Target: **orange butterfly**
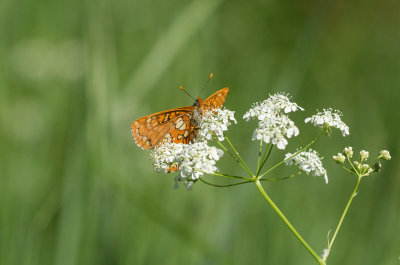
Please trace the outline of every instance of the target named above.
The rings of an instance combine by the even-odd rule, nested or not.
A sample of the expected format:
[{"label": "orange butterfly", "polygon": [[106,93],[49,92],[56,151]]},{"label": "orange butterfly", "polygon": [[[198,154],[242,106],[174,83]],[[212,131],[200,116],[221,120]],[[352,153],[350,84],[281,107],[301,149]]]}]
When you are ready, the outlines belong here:
[{"label": "orange butterfly", "polygon": [[[223,88],[213,94],[204,101],[199,97],[197,98],[192,106],[181,107],[155,113],[138,119],[132,123],[131,130],[136,144],[143,149],[152,149],[168,142],[189,144],[193,140],[199,127],[202,117],[209,111],[222,107],[229,91],[229,88]],[[168,171],[176,171],[178,168],[172,168]]]}]

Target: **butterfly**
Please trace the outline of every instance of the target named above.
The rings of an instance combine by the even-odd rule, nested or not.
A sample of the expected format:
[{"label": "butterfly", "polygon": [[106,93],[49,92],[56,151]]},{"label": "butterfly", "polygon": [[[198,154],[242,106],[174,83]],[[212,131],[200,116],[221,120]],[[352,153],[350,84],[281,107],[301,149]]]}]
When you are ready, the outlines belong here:
[{"label": "butterfly", "polygon": [[[131,130],[136,144],[141,148],[147,150],[156,148],[167,142],[189,144],[194,140],[203,116],[208,112],[223,106],[229,90],[228,88],[223,88],[213,94],[203,101],[200,97],[197,98],[192,106],[180,107],[155,113],[138,119],[132,123]],[[178,168],[172,168],[168,171],[176,171]]]}]

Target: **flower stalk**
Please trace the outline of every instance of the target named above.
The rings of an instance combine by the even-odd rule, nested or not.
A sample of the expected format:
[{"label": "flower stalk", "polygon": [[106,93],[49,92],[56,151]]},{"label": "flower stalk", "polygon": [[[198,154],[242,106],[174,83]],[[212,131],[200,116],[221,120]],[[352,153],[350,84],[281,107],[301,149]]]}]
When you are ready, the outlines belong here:
[{"label": "flower stalk", "polygon": [[345,218],[351,204],[353,200],[357,194],[362,177],[358,177],[358,180],[354,189],[350,197],[342,214],[334,233],[331,240],[329,240],[327,248],[323,258],[324,263],[326,261],[330,253],[332,246],[341,227],[344,219]]},{"label": "flower stalk", "polygon": [[286,225],[291,231],[294,235],[309,252],[320,265],[325,265],[325,261],[321,259],[318,255],[309,245],[297,231],[294,227],[281,211],[267,194],[258,179],[256,179],[255,182],[257,188],[261,194],[268,203],[279,216]]}]

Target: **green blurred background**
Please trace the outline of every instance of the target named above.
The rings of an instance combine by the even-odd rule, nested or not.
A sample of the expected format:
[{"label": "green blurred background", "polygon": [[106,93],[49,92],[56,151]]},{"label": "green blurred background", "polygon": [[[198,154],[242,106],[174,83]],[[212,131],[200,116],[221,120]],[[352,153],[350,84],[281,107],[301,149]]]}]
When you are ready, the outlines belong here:
[{"label": "green blurred background", "polygon": [[[291,152],[299,145],[304,145],[316,135],[317,129],[302,124],[304,118],[327,106],[339,109],[344,113],[343,120],[350,125],[351,135],[343,139],[337,131],[330,138],[325,137],[315,146],[325,158],[324,163],[330,178],[329,186],[322,179],[305,175],[288,181],[265,184],[266,190],[313,248],[320,254],[325,246],[327,232],[335,226],[355,183],[355,178],[344,173],[330,158],[349,144],[357,151],[367,149],[373,156],[381,149],[390,149],[393,160],[383,164],[382,172],[369,177],[363,182],[333,249],[327,264],[400,264],[399,133],[400,112],[397,108],[400,98],[400,2],[396,0],[378,1],[256,1],[184,1],[180,0],[118,1],[2,0],[0,4],[0,264],[54,264],[59,265],[88,264],[315,264],[314,260],[292,235],[251,184],[225,189],[196,183],[191,191],[174,188],[174,174],[154,174],[148,153],[138,148],[131,137],[130,123],[139,117],[165,109],[192,104],[192,100],[177,88],[181,84],[196,96],[211,71],[215,75],[202,98],[227,85],[231,90],[225,106],[235,111],[239,123],[230,129],[230,138],[254,168],[257,154],[257,143],[249,141],[256,123],[246,124],[240,119],[252,103],[266,98],[269,92],[287,91],[306,111],[292,115],[301,130],[300,136],[290,142],[287,151]],[[244,174],[226,155],[219,164],[222,172]],[[285,152],[274,152],[274,160],[278,161]],[[288,168],[282,168],[276,175],[286,175]]]}]

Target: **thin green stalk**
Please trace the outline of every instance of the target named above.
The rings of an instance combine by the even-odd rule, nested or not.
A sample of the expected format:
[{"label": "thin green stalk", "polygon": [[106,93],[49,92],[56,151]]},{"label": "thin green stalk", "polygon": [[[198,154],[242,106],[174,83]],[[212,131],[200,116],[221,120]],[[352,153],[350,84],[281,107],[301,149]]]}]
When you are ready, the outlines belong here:
[{"label": "thin green stalk", "polygon": [[355,174],[356,173],[358,176],[358,173],[356,169],[348,156],[346,156],[347,159],[352,168],[353,168]]},{"label": "thin green stalk", "polygon": [[258,179],[259,179],[273,170],[285,162],[291,159],[296,156],[300,153],[304,151],[304,150],[308,148],[318,140],[322,134],[321,132],[320,134],[307,145],[303,148],[288,158],[279,162],[279,163],[275,165],[259,176],[258,175]]},{"label": "thin green stalk", "polygon": [[362,177],[359,176],[358,179],[357,183],[349,199],[341,217],[337,226],[334,234],[331,241],[329,243],[327,248],[327,252],[323,259],[324,263],[326,261],[330,253],[331,248],[341,227],[342,224],[345,217],[352,202],[358,191],[358,190]]},{"label": "thin green stalk", "polygon": [[325,265],[325,263],[318,255],[307,243],[301,236],[289,221],[275,204],[272,200],[267,194],[263,188],[259,180],[258,179],[254,181],[258,189],[262,195],[268,203],[274,210],[279,216],[282,220],[296,237],[303,245],[315,259],[320,265]]},{"label": "thin green stalk", "polygon": [[354,174],[356,173],[352,171],[344,166],[341,167],[350,173],[353,174]]},{"label": "thin green stalk", "polygon": [[[211,186],[218,187],[227,187],[236,186],[238,185],[250,183],[255,181],[255,179],[253,178],[245,181],[237,182],[237,183],[221,185],[222,184],[215,184],[205,180],[204,177],[200,177],[199,179],[204,183]],[[293,174],[285,177],[269,178],[260,179],[259,181],[279,181],[291,178],[293,178],[301,174],[302,173],[301,171],[296,174]],[[228,177],[229,175],[219,174],[205,173],[207,174],[211,174],[211,175]],[[240,179],[246,179],[248,178],[235,176],[230,176],[231,177],[237,178]]]},{"label": "thin green stalk", "polygon": [[211,175],[224,177],[231,178],[239,179],[244,180],[253,180],[253,178],[242,177],[240,176],[229,175],[217,172],[211,172],[213,173],[206,172],[196,169],[196,171]]},{"label": "thin green stalk", "polygon": [[248,167],[242,163],[237,156],[233,155],[230,151],[230,150],[225,147],[220,141],[217,141],[218,145],[234,159],[237,164],[241,166],[244,170],[248,172],[246,167]]},{"label": "thin green stalk", "polygon": [[258,174],[260,166],[261,155],[262,151],[263,140],[261,138],[259,148],[258,160],[257,161],[256,175]]},{"label": "thin green stalk", "polygon": [[245,166],[246,169],[245,169],[249,174],[250,176],[254,176],[250,169],[248,167],[239,154],[235,148],[232,144],[227,136],[225,134],[225,137],[228,143],[232,149],[234,151],[236,155],[244,166]]},{"label": "thin green stalk", "polygon": [[205,180],[201,177],[198,179],[204,183],[211,186],[218,187],[230,187],[239,185],[248,183],[253,182],[252,180],[244,181],[236,183],[230,184],[220,185],[222,184],[216,184],[209,182]]},{"label": "thin green stalk", "polygon": [[270,178],[264,178],[258,179],[261,181],[265,180],[272,181],[278,181],[285,180],[291,178],[293,178],[303,173],[301,171],[296,174],[292,174],[288,176],[284,177]]},{"label": "thin green stalk", "polygon": [[380,157],[378,156],[375,160],[370,163],[369,166],[372,167],[376,162],[377,161],[378,161]]},{"label": "thin green stalk", "polygon": [[266,149],[266,151],[263,158],[262,163],[256,175],[257,177],[268,159],[270,155],[273,148],[273,146],[271,143],[268,147],[268,153]]}]

